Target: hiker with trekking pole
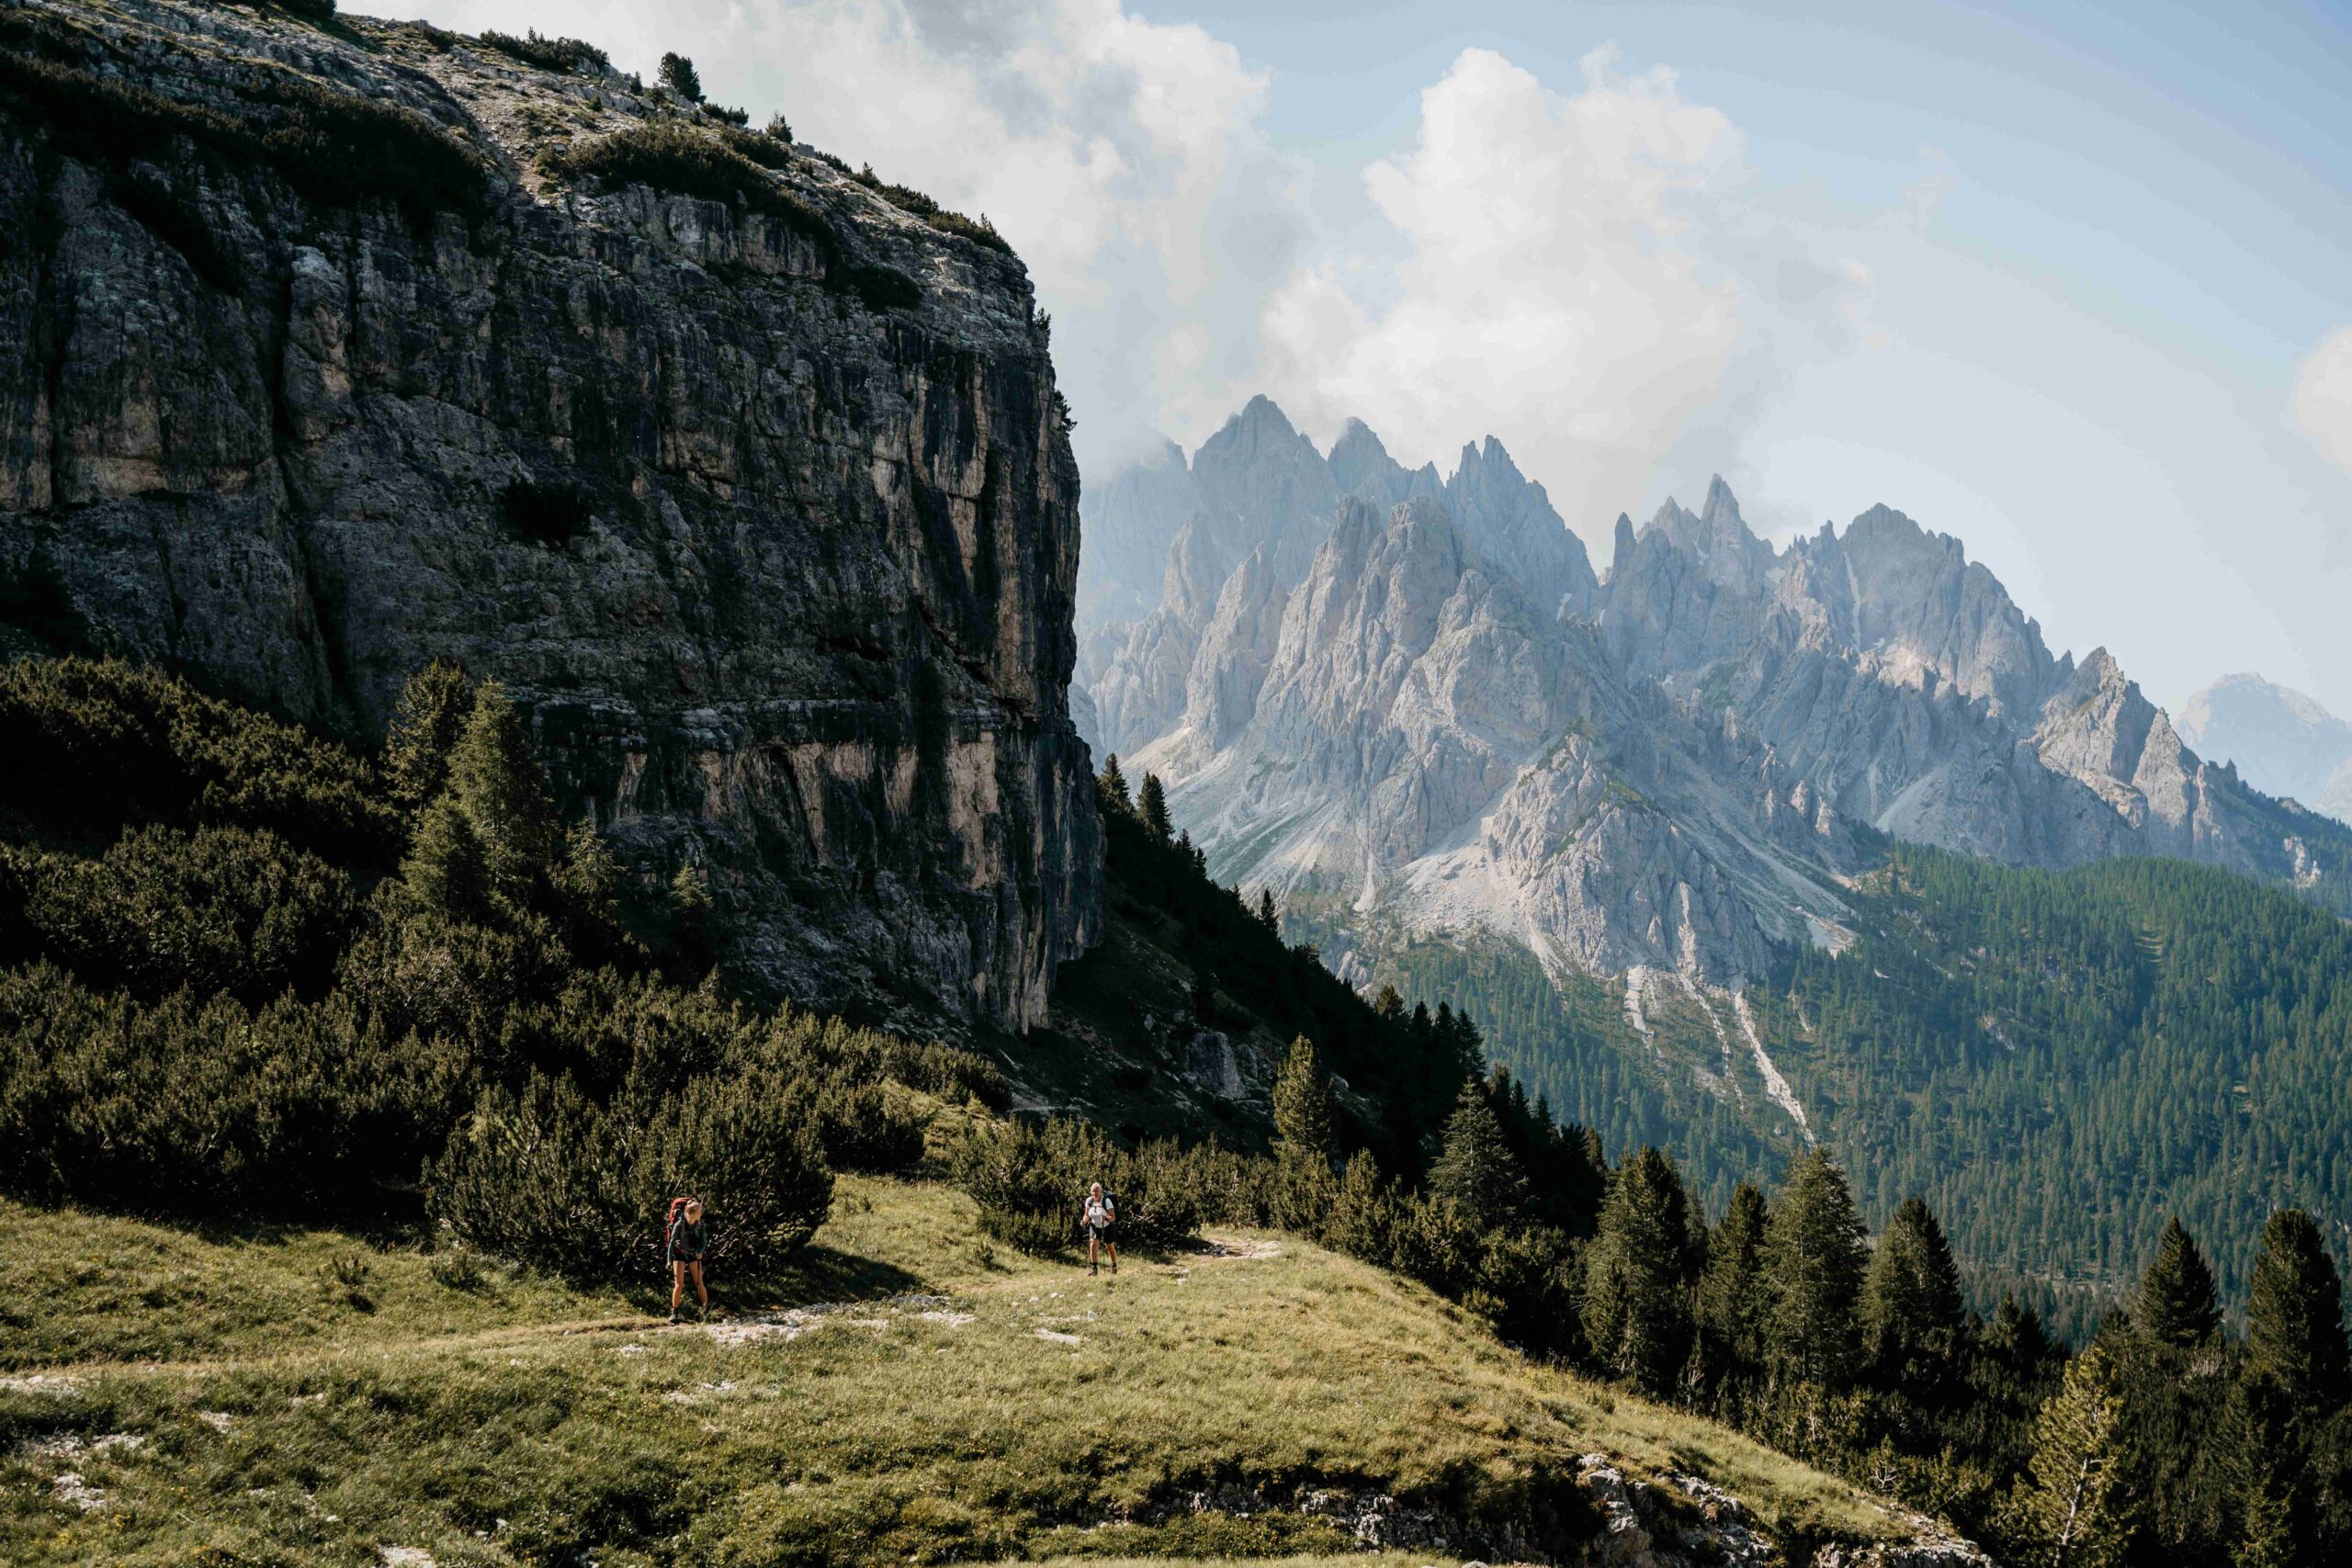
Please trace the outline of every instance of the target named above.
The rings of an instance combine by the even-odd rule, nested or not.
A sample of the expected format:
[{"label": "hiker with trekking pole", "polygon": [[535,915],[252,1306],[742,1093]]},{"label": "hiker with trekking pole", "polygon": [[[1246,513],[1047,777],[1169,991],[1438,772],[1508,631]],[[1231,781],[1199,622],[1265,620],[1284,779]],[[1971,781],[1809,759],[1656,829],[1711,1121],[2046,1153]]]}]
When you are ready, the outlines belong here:
[{"label": "hiker with trekking pole", "polygon": [[1091,1273],[1100,1274],[1100,1250],[1107,1249],[1113,1274],[1116,1275],[1118,1263],[1113,1231],[1117,1216],[1116,1202],[1106,1194],[1100,1181],[1091,1184],[1082,1208],[1081,1222],[1088,1235]]},{"label": "hiker with trekking pole", "polygon": [[673,1284],[669,1321],[673,1325],[677,1322],[689,1273],[697,1294],[702,1317],[708,1317],[709,1299],[703,1274],[703,1258],[706,1241],[703,1221],[704,1206],[698,1198],[680,1197],[671,1202],[664,1256],[673,1271]]}]

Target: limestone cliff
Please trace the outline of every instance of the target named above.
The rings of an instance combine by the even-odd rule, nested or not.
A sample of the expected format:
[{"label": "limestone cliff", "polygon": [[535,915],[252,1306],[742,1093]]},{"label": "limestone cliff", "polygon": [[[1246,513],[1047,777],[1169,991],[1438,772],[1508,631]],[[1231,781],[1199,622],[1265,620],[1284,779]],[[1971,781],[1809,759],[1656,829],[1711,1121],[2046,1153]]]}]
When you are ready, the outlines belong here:
[{"label": "limestone cliff", "polygon": [[586,57],[536,62],[435,28],[345,17],[322,30],[278,12],[119,0],[19,7],[0,17],[0,568],[15,641],[147,658],[283,713],[364,736],[380,733],[403,677],[430,657],[456,656],[526,705],[569,810],[590,812],[649,886],[690,860],[708,866],[735,969],[756,985],[822,1006],[872,1005],[876,986],[944,1014],[1021,1026],[1041,1015],[1056,965],[1091,940],[1100,852],[1085,752],[1069,720],[1079,485],[1046,343],[1023,268],[989,231],[854,178],[810,149],[748,133]]}]

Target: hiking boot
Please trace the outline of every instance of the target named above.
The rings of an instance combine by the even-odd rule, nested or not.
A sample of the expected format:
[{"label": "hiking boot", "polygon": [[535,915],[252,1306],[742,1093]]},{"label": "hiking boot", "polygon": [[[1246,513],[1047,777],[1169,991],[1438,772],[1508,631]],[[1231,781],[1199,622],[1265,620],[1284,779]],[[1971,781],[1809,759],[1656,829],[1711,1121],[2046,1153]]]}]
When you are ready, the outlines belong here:
[{"label": "hiking boot", "polygon": [[679,1312],[673,1308],[668,1314],[668,1324],[676,1325],[679,1321]]}]

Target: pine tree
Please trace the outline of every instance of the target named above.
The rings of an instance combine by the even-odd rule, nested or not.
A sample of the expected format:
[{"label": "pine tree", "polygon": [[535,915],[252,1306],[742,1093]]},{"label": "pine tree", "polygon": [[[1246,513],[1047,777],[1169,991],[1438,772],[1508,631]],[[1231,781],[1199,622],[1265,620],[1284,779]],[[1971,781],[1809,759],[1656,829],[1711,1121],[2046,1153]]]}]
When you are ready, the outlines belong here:
[{"label": "pine tree", "polygon": [[1172,830],[1162,784],[1155,773],[1146,773],[1138,802],[1138,810],[1145,828],[1157,841],[1163,843],[1170,841]]},{"label": "pine tree", "polygon": [[1276,1154],[1285,1162],[1311,1162],[1328,1167],[1334,1146],[1329,1087],[1312,1042],[1301,1034],[1294,1040],[1275,1082],[1272,1093]]},{"label": "pine tree", "polygon": [[1373,1006],[1374,1012],[1385,1021],[1396,1021],[1404,1018],[1406,1010],[1403,998],[1393,984],[1384,984],[1375,997]]},{"label": "pine tree", "polygon": [[2113,1366],[2104,1348],[2095,1344],[2069,1363],[2061,1389],[2044,1406],[2036,1423],[2035,1443],[2019,1511],[2021,1530],[2048,1568],[2111,1568],[2121,1561],[2134,1532],[2120,1459],[2118,1430],[2123,1414]]},{"label": "pine tree", "polygon": [[1982,1347],[2015,1377],[2027,1378],[2051,1355],[2050,1341],[2038,1314],[2021,1306],[2011,1293],[2005,1292],[1990,1319],[1984,1325]]},{"label": "pine tree", "polygon": [[2193,1349],[2209,1342],[2218,1332],[2221,1315],[2213,1276],[2193,1240],[2176,1216],[2169,1219],[2159,1239],[2156,1254],[2143,1276],[2133,1316],[2139,1331],[2155,1344],[2180,1349]]},{"label": "pine tree", "polygon": [[2314,1221],[2301,1209],[2273,1212],[2264,1229],[2262,1249],[2252,1270],[2245,1369],[2245,1375],[2271,1377],[2310,1412],[2334,1411],[2351,1395],[2340,1279]]},{"label": "pine tree", "polygon": [[1958,1347],[1963,1310],[1960,1276],[1939,1222],[1925,1201],[1915,1196],[1903,1201],[1880,1237],[1863,1282],[1860,1308],[1864,1353],[1883,1386],[1890,1389],[1917,1388],[1948,1371]]},{"label": "pine tree", "polygon": [[1463,1075],[1475,1079],[1486,1072],[1483,1035],[1465,1011],[1456,1011],[1442,1001],[1433,1029],[1437,1041]]},{"label": "pine tree", "polygon": [[552,868],[560,838],[556,818],[547,795],[541,770],[514,708],[498,682],[481,684],[449,762],[450,789],[482,852],[486,872],[495,891],[520,903],[535,879]]},{"label": "pine tree", "polygon": [[411,908],[433,912],[458,923],[478,923],[488,918],[490,900],[482,848],[472,830],[469,820],[452,795],[444,793],[426,807],[413,833],[409,851],[399,872],[402,895]]},{"label": "pine tree", "polygon": [[1454,1202],[1474,1228],[1483,1233],[1516,1214],[1526,1199],[1525,1173],[1510,1151],[1502,1128],[1479,1082],[1465,1082],[1444,1129],[1442,1152],[1428,1174],[1431,1195]]},{"label": "pine tree", "polygon": [[1369,1151],[1359,1151],[1348,1160],[1324,1228],[1324,1243],[1341,1253],[1388,1266],[1394,1258],[1396,1208],[1394,1197],[1382,1179],[1375,1160]]},{"label": "pine tree", "polygon": [[1857,1306],[1865,1259],[1867,1232],[1858,1214],[1845,1176],[1825,1153],[1815,1148],[1796,1160],[1769,1222],[1763,1260],[1765,1293],[1764,1340],[1769,1363],[1782,1381],[1815,1383],[1834,1391],[1849,1383],[1860,1357]]},{"label": "pine tree", "polygon": [[1270,888],[1261,888],[1256,912],[1256,917],[1261,925],[1269,931],[1278,933],[1280,929],[1279,916]]},{"label": "pine tree", "polygon": [[1736,1187],[1724,1216],[1710,1238],[1707,1259],[1697,1291],[1696,1317],[1710,1382],[1754,1371],[1761,1359],[1762,1252],[1769,1221],[1766,1201],[1758,1189],[1743,1180]]},{"label": "pine tree", "polygon": [[1110,753],[1097,780],[1099,795],[1109,806],[1122,812],[1133,810],[1128,787],[1115,753]]},{"label": "pine tree", "polygon": [[1302,1034],[1295,1038],[1274,1084],[1272,1096],[1275,1128],[1274,1217],[1279,1224],[1316,1233],[1331,1224],[1336,1194],[1331,1159],[1334,1145],[1329,1087],[1312,1042]]},{"label": "pine tree", "polygon": [[695,68],[690,59],[675,52],[667,52],[662,57],[658,69],[658,77],[662,85],[690,102],[700,104],[704,99],[704,94]]},{"label": "pine tree", "polygon": [[1602,1370],[1631,1381],[1650,1395],[1663,1396],[1670,1390],[1690,1348],[1690,1285],[1686,1272],[1687,1196],[1669,1159],[1657,1149],[1645,1147],[1611,1175],[1597,1233],[1586,1254],[1583,1312],[1587,1341]]},{"label": "pine tree", "polygon": [[473,687],[461,667],[451,661],[435,659],[413,674],[404,684],[386,737],[385,771],[395,802],[411,814],[421,810],[445,787],[450,759],[465,727],[473,704]]}]

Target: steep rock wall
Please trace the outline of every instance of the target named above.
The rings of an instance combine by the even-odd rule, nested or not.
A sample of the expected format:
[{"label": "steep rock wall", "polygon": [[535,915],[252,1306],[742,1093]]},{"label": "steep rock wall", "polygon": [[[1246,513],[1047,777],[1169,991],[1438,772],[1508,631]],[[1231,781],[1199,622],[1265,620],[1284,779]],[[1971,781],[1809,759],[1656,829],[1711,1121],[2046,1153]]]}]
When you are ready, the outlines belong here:
[{"label": "steep rock wall", "polygon": [[[568,809],[590,812],[649,886],[690,860],[707,865],[736,971],[777,995],[887,1012],[877,989],[932,1013],[1020,1026],[1041,1016],[1055,966],[1091,940],[1101,855],[1085,750],[1069,723],[1079,479],[1025,271],[998,247],[941,231],[803,150],[770,141],[732,201],[549,174],[565,150],[649,125],[705,138],[727,133],[690,106],[604,71],[545,72],[454,35],[351,17],[324,31],[279,15],[126,0],[18,10],[0,46],[0,565],[14,640],[151,659],[302,720],[380,736],[403,678],[430,657],[455,656],[527,706]],[[408,113],[393,129],[461,148],[479,188],[439,211],[330,168],[267,141],[299,112],[329,128],[389,105]],[[94,128],[90,94],[154,118],[136,138]],[[541,486],[539,516],[514,503],[517,480]]]}]

